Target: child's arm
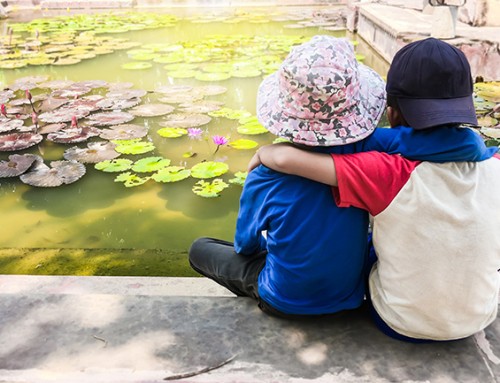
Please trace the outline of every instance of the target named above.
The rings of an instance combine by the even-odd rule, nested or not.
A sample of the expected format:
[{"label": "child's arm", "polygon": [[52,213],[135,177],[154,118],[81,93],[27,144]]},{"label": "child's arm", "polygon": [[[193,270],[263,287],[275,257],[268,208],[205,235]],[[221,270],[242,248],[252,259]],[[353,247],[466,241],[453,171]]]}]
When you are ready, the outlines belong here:
[{"label": "child's arm", "polygon": [[337,178],[333,159],[329,154],[323,153],[319,153],[302,150],[287,144],[273,144],[261,147],[250,161],[248,170],[250,171],[260,164],[262,164],[277,171],[288,174],[292,174],[300,176],[332,186],[337,186]]}]

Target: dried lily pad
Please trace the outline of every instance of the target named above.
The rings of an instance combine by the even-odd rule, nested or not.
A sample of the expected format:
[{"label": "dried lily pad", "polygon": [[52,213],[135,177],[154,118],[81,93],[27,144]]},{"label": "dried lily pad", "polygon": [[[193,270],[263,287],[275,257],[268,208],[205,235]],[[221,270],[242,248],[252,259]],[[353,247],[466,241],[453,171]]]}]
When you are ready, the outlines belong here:
[{"label": "dried lily pad", "polygon": [[179,93],[177,94],[170,94],[163,97],[158,97],[158,101],[163,103],[172,104],[189,103],[201,100],[203,99],[203,95],[198,94],[186,93]]},{"label": "dried lily pad", "polygon": [[41,157],[31,154],[25,154],[21,155],[17,154],[13,154],[8,157],[8,161],[0,161],[0,177],[15,177],[20,175],[26,172],[33,164],[37,159],[41,160]]},{"label": "dried lily pad", "polygon": [[179,105],[179,110],[185,113],[206,113],[216,111],[220,109],[225,103],[218,101],[210,101],[201,101],[191,104],[183,103]]},{"label": "dried lily pad", "polygon": [[163,104],[142,104],[128,111],[133,115],[143,117],[152,117],[159,116],[171,113],[175,108],[169,105]]},{"label": "dried lily pad", "polygon": [[32,186],[43,187],[56,187],[65,184],[69,184],[74,182],[81,178],[85,174],[86,170],[84,165],[75,161],[51,161],[50,167],[42,163],[37,163],[32,171],[25,173],[20,176],[21,181]]},{"label": "dried lily pad", "polygon": [[44,82],[41,84],[39,84],[40,89],[41,88],[60,89],[66,88],[72,85],[75,82],[68,80],[54,80],[52,81]]},{"label": "dried lily pad", "polygon": [[169,85],[167,86],[159,86],[155,88],[155,92],[161,93],[166,95],[183,94],[189,92],[193,89],[193,87],[188,85]]},{"label": "dried lily pad", "polygon": [[93,89],[96,88],[102,88],[107,87],[108,83],[106,81],[102,80],[88,80],[84,81],[81,81],[77,83],[79,86],[88,87]]},{"label": "dried lily pad", "polygon": [[100,126],[115,125],[123,124],[128,122],[136,118],[132,114],[124,112],[114,111],[110,112],[104,112],[91,115],[88,119],[90,125]]},{"label": "dried lily pad", "polygon": [[242,150],[252,149],[258,146],[258,144],[256,141],[245,139],[239,139],[229,143],[228,145],[236,149],[244,149]]},{"label": "dried lily pad", "polygon": [[116,144],[115,150],[120,153],[127,154],[143,154],[152,151],[156,148],[153,143],[149,142],[140,141],[140,139],[134,139],[130,140],[117,140],[112,142]]},{"label": "dried lily pad", "polygon": [[195,88],[196,91],[206,96],[218,95],[227,92],[227,88],[223,86],[217,85],[208,85],[204,86],[200,86]]},{"label": "dried lily pad", "polygon": [[71,108],[64,107],[51,112],[42,113],[38,116],[39,120],[46,123],[56,123],[67,122],[71,121],[74,116],[78,119],[84,118],[91,113],[87,110],[82,109],[82,110]]},{"label": "dried lily pad", "polygon": [[128,172],[126,172],[119,175],[115,178],[114,182],[123,182],[125,187],[133,187],[142,185],[150,179],[150,177],[141,177],[135,174]]},{"label": "dried lily pad", "polygon": [[181,137],[185,135],[187,135],[188,131],[186,129],[182,128],[174,128],[166,127],[158,130],[157,133],[161,136],[167,138],[176,138]]},{"label": "dried lily pad", "polygon": [[83,163],[96,163],[107,160],[111,160],[116,158],[120,156],[120,153],[117,153],[114,149],[115,145],[110,142],[93,142],[88,144],[86,148],[73,147],[66,150],[63,155],[65,159],[70,160],[74,160]]},{"label": "dried lily pad", "polygon": [[4,135],[0,135],[0,151],[15,151],[25,149],[35,145],[42,141],[43,137],[41,134],[33,133],[12,133]]},{"label": "dried lily pad", "polygon": [[0,133],[3,133],[12,131],[18,129],[24,125],[24,121],[19,119],[3,119],[1,120],[0,121]]},{"label": "dried lily pad", "polygon": [[209,161],[205,161],[207,162],[202,162],[195,165],[191,168],[191,176],[195,178],[199,178],[204,179],[216,177],[226,173],[229,169],[229,166],[225,163],[221,162]]},{"label": "dried lily pad", "polygon": [[97,105],[100,108],[104,110],[120,110],[127,109],[133,107],[137,105],[141,102],[140,98],[121,99],[117,98],[107,98],[98,102]]},{"label": "dried lily pad", "polygon": [[14,92],[13,90],[7,89],[6,90],[0,91],[0,103],[4,104],[8,102],[11,98],[15,97]]},{"label": "dried lily pad", "polygon": [[147,91],[139,89],[116,89],[111,91],[106,94],[106,97],[110,98],[127,99],[131,99],[140,98],[146,95]]},{"label": "dried lily pad", "polygon": [[91,112],[99,110],[101,108],[97,104],[105,97],[98,95],[92,95],[88,96],[69,101],[65,106],[65,108],[69,108],[81,110],[85,110]]},{"label": "dried lily pad", "polygon": [[179,166],[170,166],[160,170],[156,173],[150,177],[157,182],[169,183],[174,182],[180,181],[189,177],[191,173],[189,169],[185,169],[185,167]]},{"label": "dried lily pad", "polygon": [[130,139],[141,138],[147,135],[148,131],[148,127],[132,124],[123,124],[119,125],[112,126],[107,129],[101,130],[100,137],[104,139],[111,140],[123,140]]},{"label": "dried lily pad", "polygon": [[175,113],[177,114],[172,114],[166,117],[165,120],[159,123],[160,126],[175,128],[183,128],[196,127],[204,125],[209,123],[212,119],[211,117],[203,114],[185,113]]},{"label": "dried lily pad", "polygon": [[226,184],[222,179],[216,179],[211,182],[200,180],[193,186],[192,190],[196,195],[207,198],[212,198],[220,196],[220,193],[230,185]]},{"label": "dried lily pad", "polygon": [[93,90],[89,87],[82,86],[75,83],[71,85],[71,86],[53,91],[50,95],[57,98],[74,98],[82,96],[88,93]]},{"label": "dried lily pad", "polygon": [[43,126],[38,129],[38,133],[41,134],[46,134],[56,132],[61,130],[67,127],[67,124],[63,123],[55,123],[51,124],[48,124]]},{"label": "dried lily pad", "polygon": [[70,100],[66,98],[56,98],[52,96],[49,96],[41,102],[38,108],[41,112],[50,112],[62,106],[62,105],[67,104]]},{"label": "dried lily pad", "polygon": [[160,170],[169,166],[172,160],[157,156],[155,157],[149,157],[143,158],[135,162],[132,167],[132,170],[138,173],[156,172],[156,171]]},{"label": "dried lily pad", "polygon": [[128,159],[109,159],[111,160],[107,160],[99,162],[94,165],[95,169],[100,170],[106,172],[121,172],[130,169],[133,163],[134,162]]},{"label": "dried lily pad", "polygon": [[54,132],[47,135],[47,140],[58,143],[77,143],[87,141],[89,138],[97,136],[100,134],[100,130],[93,127],[78,127],[76,128],[70,128]]}]

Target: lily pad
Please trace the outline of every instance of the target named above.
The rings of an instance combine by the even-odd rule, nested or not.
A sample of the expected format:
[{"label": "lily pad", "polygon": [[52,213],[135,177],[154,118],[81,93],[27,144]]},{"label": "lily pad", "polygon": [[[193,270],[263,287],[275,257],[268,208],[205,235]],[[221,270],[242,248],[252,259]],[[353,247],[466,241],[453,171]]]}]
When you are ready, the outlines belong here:
[{"label": "lily pad", "polygon": [[162,86],[159,86],[155,88],[155,92],[161,93],[166,95],[183,94],[187,92],[190,92],[193,88],[192,86],[186,85],[166,85]]},{"label": "lily pad", "polygon": [[229,143],[228,145],[236,149],[241,149],[245,150],[252,149],[258,146],[258,144],[256,141],[245,139],[239,139]]},{"label": "lily pad", "polygon": [[39,120],[46,123],[56,123],[69,122],[75,117],[78,119],[84,118],[90,114],[89,110],[83,110],[85,109],[80,110],[72,108],[63,107],[51,112],[47,112],[43,113],[38,116]]},{"label": "lily pad", "polygon": [[129,89],[123,88],[125,89],[116,89],[109,91],[111,92],[106,93],[106,97],[110,98],[125,99],[131,99],[140,98],[146,95],[147,91],[140,89]]},{"label": "lily pad", "polygon": [[161,97],[158,98],[158,101],[164,103],[171,104],[190,103],[195,102],[200,100],[204,97],[203,96],[199,94],[185,93],[181,93],[177,94],[171,94]]},{"label": "lily pad", "polygon": [[37,159],[41,160],[41,157],[31,154],[25,154],[21,155],[17,154],[13,154],[8,157],[8,161],[0,161],[0,177],[15,177],[20,175],[26,172],[33,164]]},{"label": "lily pad", "polygon": [[113,111],[111,112],[106,112],[98,113],[91,115],[88,119],[90,125],[100,126],[115,125],[123,124],[132,120],[136,117],[129,113],[117,111]]},{"label": "lily pad", "polygon": [[222,81],[231,78],[231,74],[230,74],[226,72],[216,72],[212,73],[202,72],[197,72],[195,76],[196,79],[200,81]]},{"label": "lily pad", "polygon": [[109,159],[111,160],[107,160],[99,162],[94,165],[95,169],[100,170],[106,172],[120,172],[128,170],[132,167],[133,161],[132,161],[128,159]]},{"label": "lily pad", "polygon": [[226,184],[222,179],[216,179],[211,182],[200,180],[193,186],[192,191],[197,195],[206,198],[212,198],[220,196],[220,193],[230,185]]},{"label": "lily pad", "polygon": [[262,134],[269,133],[269,131],[255,119],[255,121],[251,121],[237,127],[237,132],[243,135],[258,135]]},{"label": "lily pad", "polygon": [[212,119],[211,117],[203,114],[189,113],[175,113],[167,116],[163,121],[158,124],[161,126],[175,128],[183,128],[196,127],[208,124]]},{"label": "lily pad", "polygon": [[492,128],[484,127],[480,129],[480,133],[487,137],[495,139],[500,139],[500,128]]},{"label": "lily pad", "polygon": [[123,124],[119,125],[112,126],[107,129],[101,130],[100,135],[101,138],[109,140],[123,140],[130,139],[141,138],[147,135],[148,131],[148,127],[132,124]]},{"label": "lily pad", "polygon": [[12,131],[18,129],[24,125],[24,121],[19,119],[3,119],[1,120],[0,121],[0,133],[3,133]]},{"label": "lily pad", "polygon": [[133,187],[142,185],[147,182],[150,178],[151,177],[141,177],[137,175],[130,172],[126,172],[119,175],[115,178],[114,182],[123,182],[125,187]]},{"label": "lily pad", "polygon": [[142,70],[151,68],[153,66],[152,64],[148,62],[139,61],[137,62],[133,62],[125,63],[121,65],[121,68],[129,70]]},{"label": "lily pad", "polygon": [[207,162],[202,162],[195,165],[191,168],[191,176],[195,178],[199,178],[204,179],[216,177],[226,173],[229,169],[229,166],[225,163],[221,162],[209,161],[205,161]]},{"label": "lily pad", "polygon": [[43,140],[43,136],[41,134],[33,133],[11,133],[4,135],[0,135],[0,151],[13,151],[22,150],[28,148],[37,144]]},{"label": "lily pad", "polygon": [[196,91],[206,96],[219,95],[227,92],[227,88],[223,86],[217,85],[205,85],[207,86],[202,86],[196,87]]},{"label": "lily pad", "polygon": [[154,144],[150,142],[140,141],[140,139],[134,139],[130,140],[117,140],[111,141],[116,144],[115,150],[120,153],[127,154],[141,154],[149,152],[154,150],[155,148]]},{"label": "lily pad", "polygon": [[198,72],[199,71],[193,70],[186,69],[182,70],[172,71],[167,72],[167,76],[173,78],[185,79],[186,78],[192,78],[196,76]]},{"label": "lily pad", "polygon": [[145,117],[152,117],[159,116],[171,113],[175,108],[169,105],[163,104],[143,104],[129,110],[129,114],[130,113],[136,116]]},{"label": "lily pad", "polygon": [[122,98],[106,98],[95,104],[100,108],[104,110],[121,110],[131,108],[141,103],[141,98],[120,99]]},{"label": "lily pad", "polygon": [[186,103],[179,104],[179,110],[185,113],[207,113],[216,111],[222,108],[225,103],[218,101],[211,101],[205,100],[207,101],[201,101],[194,103],[190,104]]},{"label": "lily pad", "polygon": [[42,163],[37,163],[32,171],[25,173],[20,176],[21,181],[32,186],[43,187],[56,187],[65,184],[70,184],[78,180],[85,174],[86,170],[84,165],[75,161],[51,161],[50,167]]},{"label": "lily pad", "polygon": [[156,171],[160,170],[169,166],[172,160],[157,156],[155,157],[149,157],[143,158],[135,162],[132,167],[132,170],[138,173],[156,172]]},{"label": "lily pad", "polygon": [[169,183],[174,182],[180,181],[189,177],[191,172],[190,170],[185,168],[181,166],[170,166],[160,170],[156,173],[150,177],[157,182]]},{"label": "lily pad", "polygon": [[230,179],[229,182],[229,183],[238,185],[243,186],[246,179],[248,175],[248,172],[246,171],[244,172],[236,172],[235,174],[235,178]]},{"label": "lily pad", "polygon": [[111,160],[116,158],[120,156],[120,153],[118,153],[114,150],[115,144],[108,142],[93,142],[88,144],[86,148],[73,147],[66,150],[63,155],[66,160],[74,160],[83,163],[96,163],[107,160]]},{"label": "lily pad", "polygon": [[183,128],[178,128],[166,127],[158,130],[157,133],[161,136],[167,138],[176,138],[181,137],[188,134],[187,130]]},{"label": "lily pad", "polygon": [[226,108],[221,108],[218,110],[211,112],[208,113],[209,116],[216,117],[223,117],[225,118],[238,120],[245,117],[249,117],[253,114],[245,110],[238,110],[225,107]]},{"label": "lily pad", "polygon": [[84,127],[78,128],[70,128],[54,132],[47,135],[47,140],[58,143],[75,143],[84,142],[88,140],[89,138],[97,136],[100,134],[100,130],[93,127]]},{"label": "lily pad", "polygon": [[41,134],[46,134],[56,132],[61,130],[67,127],[67,124],[63,123],[55,123],[51,124],[48,124],[43,126],[38,129],[38,133]]}]

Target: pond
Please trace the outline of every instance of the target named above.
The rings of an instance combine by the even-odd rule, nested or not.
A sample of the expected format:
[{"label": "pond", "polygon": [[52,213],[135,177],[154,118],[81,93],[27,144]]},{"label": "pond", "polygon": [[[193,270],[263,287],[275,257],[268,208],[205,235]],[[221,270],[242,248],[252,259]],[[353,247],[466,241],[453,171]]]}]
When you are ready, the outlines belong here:
[{"label": "pond", "polygon": [[[2,215],[0,273],[96,275],[194,275],[187,263],[187,250],[194,239],[200,236],[211,236],[232,241],[242,183],[247,163],[259,145],[271,143],[275,138],[255,123],[256,90],[263,77],[276,69],[291,47],[317,34],[345,35],[343,9],[330,6],[326,9],[287,8],[273,9],[187,10],[123,11],[80,14],[68,11],[57,17],[44,13],[34,20],[17,23],[13,19],[2,21],[2,53],[0,81],[2,87],[13,90],[0,93],[8,115],[0,121],[3,136],[14,134],[15,139],[1,145],[0,160],[7,163],[13,154],[33,154],[47,166],[58,166],[51,161],[79,160],[79,169],[68,167],[70,176],[45,168],[33,176],[20,176],[0,178],[0,208]],[[387,65],[361,41],[356,47],[359,57],[384,75]],[[24,134],[39,137],[41,141],[27,148],[10,147]],[[101,147],[111,142],[115,146],[114,157],[96,159],[97,154],[106,151]],[[78,129],[78,134],[55,130],[57,124],[64,124],[66,130]],[[10,131],[12,121],[21,119],[23,124]],[[123,145],[123,137],[137,140]],[[36,128],[32,121],[33,109],[36,113]],[[116,124],[115,137],[109,133]]]}]

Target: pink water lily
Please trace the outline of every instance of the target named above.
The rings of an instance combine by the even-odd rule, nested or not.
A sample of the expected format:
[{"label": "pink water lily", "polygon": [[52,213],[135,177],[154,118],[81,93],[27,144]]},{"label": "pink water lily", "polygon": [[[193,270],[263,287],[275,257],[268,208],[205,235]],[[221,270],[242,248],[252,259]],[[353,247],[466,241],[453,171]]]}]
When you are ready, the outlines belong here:
[{"label": "pink water lily", "polygon": [[71,122],[71,126],[72,128],[76,128],[78,127],[78,123],[77,118],[74,114],[74,116],[72,116]]},{"label": "pink water lily", "polygon": [[25,90],[25,94],[26,98],[30,101],[32,100],[32,96],[29,90]]},{"label": "pink water lily", "polygon": [[187,131],[188,131],[188,135],[189,137],[194,139],[195,138],[199,138],[203,132],[203,130],[199,128],[188,128]]},{"label": "pink water lily", "polygon": [[230,141],[226,138],[226,137],[218,135],[215,135],[211,137],[213,141],[217,146],[217,147],[214,153],[215,154],[219,150],[220,146],[225,145]]},{"label": "pink water lily", "polygon": [[1,109],[1,114],[6,117],[8,117],[7,115],[6,106],[5,104],[1,104],[0,111]]}]

